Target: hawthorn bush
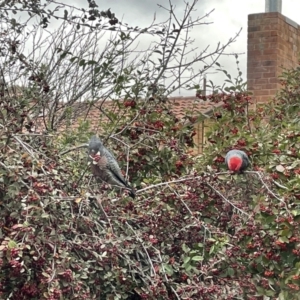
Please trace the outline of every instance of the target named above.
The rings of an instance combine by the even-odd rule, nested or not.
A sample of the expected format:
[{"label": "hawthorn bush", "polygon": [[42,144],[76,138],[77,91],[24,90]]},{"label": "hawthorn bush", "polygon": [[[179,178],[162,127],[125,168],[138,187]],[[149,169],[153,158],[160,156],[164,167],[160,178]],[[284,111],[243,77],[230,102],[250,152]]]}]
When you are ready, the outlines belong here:
[{"label": "hawthorn bush", "polygon": [[[169,25],[141,29],[123,25],[110,10],[100,12],[93,1],[89,1],[89,10],[84,11],[81,19],[71,11],[77,9],[65,5],[63,15],[29,1],[21,5],[12,2],[4,3],[6,10],[0,11],[2,19],[7,23],[2,32],[0,98],[0,294],[2,299],[160,299],[273,299],[297,299],[300,280],[299,261],[299,169],[299,82],[300,68],[282,74],[283,87],[275,99],[253,111],[249,108],[252,99],[239,77],[234,83],[228,73],[224,72],[232,86],[209,96],[197,96],[207,101],[223,102],[223,107],[214,111],[214,120],[204,153],[198,157],[193,157],[190,152],[195,124],[206,117],[189,110],[180,121],[173,113],[166,96],[182,86],[183,70],[175,61],[182,61],[187,45],[178,43],[183,32],[200,21],[190,22],[190,13],[197,2],[186,8],[183,24],[178,24],[171,6]],[[91,107],[97,106],[100,99],[113,101],[109,112],[100,105],[99,133],[108,147],[113,151],[126,175],[137,190],[137,196],[134,200],[110,191],[110,187],[98,181],[89,174],[86,151],[73,145],[87,142],[93,131],[84,119],[77,130],[72,129],[71,120],[80,110],[81,100],[89,100]],[[87,43],[85,47],[76,47],[71,33],[66,38],[62,29],[59,44],[54,42],[42,58],[49,58],[48,65],[33,54],[26,57],[22,52],[28,38],[22,39],[22,34],[37,37],[37,31],[23,32],[27,25],[17,22],[8,12],[15,14],[25,9],[30,16],[42,17],[39,22],[46,29],[52,16],[74,25],[71,31],[88,36],[81,28],[86,26],[93,34],[86,40],[97,40],[98,29],[118,32],[100,55],[94,45]],[[252,170],[241,176],[227,174],[224,164],[224,155],[230,148],[240,148],[247,152],[252,162]],[[159,42],[139,60],[129,60],[133,32],[137,35],[149,32],[157,37]],[[160,83],[169,76],[179,84],[168,88]],[[42,118],[44,133],[34,132],[38,115]],[[226,46],[215,50],[207,57],[217,57],[223,53]],[[201,57],[201,52],[194,61],[187,61],[185,72]],[[205,66],[195,77],[214,65],[202,62]],[[105,20],[101,26],[91,22]],[[91,58],[85,49],[93,49]],[[66,131],[58,132],[64,123]],[[159,63],[153,61],[155,52]]]},{"label": "hawthorn bush", "polygon": [[[254,112],[247,109],[252,99],[246,92],[229,90],[225,93],[208,96],[210,101],[224,101],[223,107],[214,112],[215,123],[208,137],[209,143],[202,156],[193,158],[188,151],[193,133],[191,123],[177,120],[170,111],[169,106],[157,96],[148,103],[137,101],[134,106],[116,103],[126,114],[125,122],[145,106],[146,113],[139,114],[130,128],[116,127],[115,132],[122,131],[122,141],[111,138],[108,143],[120,162],[127,162],[131,181],[137,188],[137,198],[133,200],[109,193],[109,188],[92,179],[87,169],[86,152],[79,149],[63,155],[59,154],[66,145],[68,134],[58,137],[51,135],[20,134],[17,125],[26,112],[18,98],[2,104],[3,112],[10,127],[1,127],[1,280],[1,297],[7,299],[158,299],[260,299],[264,296],[282,299],[296,299],[299,282],[298,266],[299,248],[299,133],[299,89],[297,85],[300,73],[299,69],[284,73],[282,80],[283,88],[274,100]],[[253,170],[240,177],[225,173],[224,158],[226,151],[234,147],[246,150],[252,161]],[[82,127],[77,130],[78,140],[83,140]],[[184,120],[197,120],[189,112]],[[129,146],[129,160],[124,154]]]},{"label": "hawthorn bush", "polygon": [[[281,78],[282,88],[274,99],[264,105],[258,106],[255,111],[248,110],[252,99],[240,86],[234,88],[228,93],[209,96],[209,100],[217,102],[223,101],[223,108],[215,112],[215,124],[208,138],[209,144],[198,163],[201,170],[206,164],[217,173],[224,169],[224,155],[232,148],[242,149],[246,151],[252,162],[253,171],[247,173],[243,176],[228,176],[220,175],[214,186],[231,205],[236,205],[235,213],[226,219],[222,218],[224,212],[219,212],[225,230],[230,233],[228,237],[232,246],[227,246],[225,260],[231,273],[229,277],[238,279],[243,274],[240,280],[240,285],[246,292],[245,297],[256,299],[265,295],[271,299],[299,299],[299,223],[300,219],[299,214],[299,150],[300,146],[299,103],[299,85],[300,68],[284,72]],[[242,223],[237,223],[237,215],[244,215]]]}]

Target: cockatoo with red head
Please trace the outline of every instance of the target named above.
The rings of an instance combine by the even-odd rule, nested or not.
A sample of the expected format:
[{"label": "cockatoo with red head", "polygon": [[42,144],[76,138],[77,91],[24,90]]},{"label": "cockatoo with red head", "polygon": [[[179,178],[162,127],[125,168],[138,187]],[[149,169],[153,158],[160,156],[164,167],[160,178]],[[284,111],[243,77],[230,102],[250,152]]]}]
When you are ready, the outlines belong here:
[{"label": "cockatoo with red head", "polygon": [[234,172],[237,173],[241,173],[246,170],[250,163],[248,156],[244,151],[233,149],[228,152],[225,157],[225,162],[229,170]]}]

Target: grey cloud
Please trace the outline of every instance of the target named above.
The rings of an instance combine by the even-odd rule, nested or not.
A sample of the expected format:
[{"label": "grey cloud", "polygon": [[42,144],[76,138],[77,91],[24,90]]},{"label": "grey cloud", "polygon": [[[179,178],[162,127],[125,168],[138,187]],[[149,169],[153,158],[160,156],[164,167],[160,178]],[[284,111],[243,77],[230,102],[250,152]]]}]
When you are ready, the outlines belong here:
[{"label": "grey cloud", "polygon": [[[191,33],[191,37],[195,39],[195,46],[200,51],[208,45],[214,49],[219,41],[223,45],[242,27],[243,29],[238,40],[227,49],[227,53],[245,53],[239,56],[240,68],[243,73],[243,77],[246,81],[247,41],[247,22],[248,14],[264,12],[264,1],[260,0],[200,0],[196,7],[196,11],[193,13],[194,17],[201,16],[213,9],[215,10],[210,17],[204,20],[213,22],[214,24],[195,27]],[[169,6],[169,0],[96,0],[100,10],[106,10],[109,8],[115,13],[117,17],[132,26],[146,27],[150,25],[153,19],[155,13],[157,22],[167,20],[168,16],[166,11],[158,7],[157,2],[164,6]],[[300,18],[298,13],[300,10],[300,0],[285,0],[283,3],[283,14],[300,24]],[[234,57],[228,56],[220,57],[220,62],[233,77],[237,75]],[[174,5],[179,16],[182,16],[185,5],[185,0],[171,0]],[[209,74],[208,78],[221,85],[226,77],[220,72],[219,74]],[[69,3],[76,7],[88,7],[87,0],[74,0]],[[145,48],[149,42],[146,38],[141,40],[141,47]]]}]

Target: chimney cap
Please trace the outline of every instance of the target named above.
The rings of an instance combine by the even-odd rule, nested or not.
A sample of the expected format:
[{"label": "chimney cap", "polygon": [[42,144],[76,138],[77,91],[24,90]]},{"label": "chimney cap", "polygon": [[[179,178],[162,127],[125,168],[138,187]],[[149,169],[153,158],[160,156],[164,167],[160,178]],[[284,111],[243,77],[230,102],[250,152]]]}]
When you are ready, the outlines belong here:
[{"label": "chimney cap", "polygon": [[265,12],[277,12],[281,13],[282,11],[282,0],[265,0]]}]

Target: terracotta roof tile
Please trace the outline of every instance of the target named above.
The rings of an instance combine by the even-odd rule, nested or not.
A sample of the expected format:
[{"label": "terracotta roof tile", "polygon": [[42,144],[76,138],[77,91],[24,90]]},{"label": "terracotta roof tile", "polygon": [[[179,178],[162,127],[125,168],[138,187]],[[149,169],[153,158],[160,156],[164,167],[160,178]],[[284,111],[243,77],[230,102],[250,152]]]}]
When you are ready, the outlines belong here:
[{"label": "terracotta roof tile", "polygon": [[[92,104],[92,106],[90,102],[85,102],[75,103],[72,108],[73,116],[69,122],[67,127],[70,126],[73,128],[78,128],[80,121],[84,121],[89,120],[92,130],[99,130],[99,123],[106,122],[109,120],[101,110],[103,110],[107,113],[111,112],[116,113],[122,109],[122,113],[126,116],[126,111],[123,110],[123,107],[119,107],[116,101],[104,101],[99,100],[98,102]],[[212,112],[214,108],[220,107],[223,103],[213,103],[209,101],[204,101],[199,99],[195,97],[171,97],[166,101],[171,104],[171,110],[177,118],[181,119],[185,114],[188,110],[193,113],[197,112],[202,113],[208,115]],[[61,126],[60,131],[65,129],[66,123],[65,126]],[[120,100],[121,104],[124,100]],[[40,128],[39,124],[37,127]]]},{"label": "terracotta roof tile", "polygon": [[172,106],[172,110],[177,117],[181,117],[184,116],[186,111],[192,111],[201,113],[206,114],[210,114],[213,110],[215,108],[219,107],[223,104],[222,103],[218,103],[218,104],[210,102],[211,101],[205,101],[195,97],[171,97],[170,99],[169,97],[169,102],[173,104]]}]

